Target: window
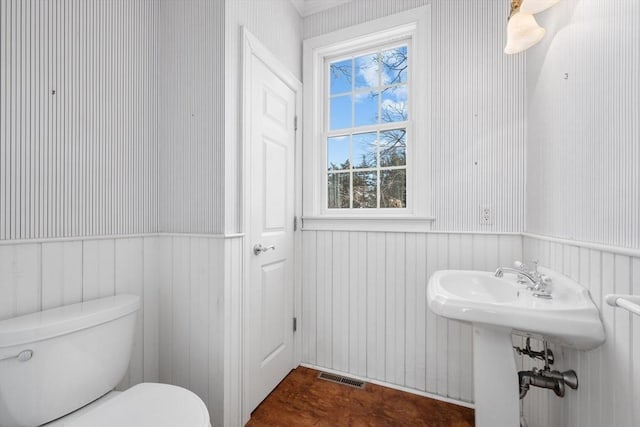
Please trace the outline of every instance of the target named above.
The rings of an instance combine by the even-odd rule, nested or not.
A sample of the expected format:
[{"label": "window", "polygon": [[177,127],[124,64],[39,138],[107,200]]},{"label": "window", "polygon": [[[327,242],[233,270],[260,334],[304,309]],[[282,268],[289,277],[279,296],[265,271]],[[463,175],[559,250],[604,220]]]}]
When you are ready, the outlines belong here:
[{"label": "window", "polygon": [[406,208],[406,158],[408,115],[409,46],[406,41],[401,44],[381,47],[373,51],[361,51],[347,57],[325,60],[325,74],[328,78],[326,107],[327,127],[325,146],[327,161],[327,209],[391,209]]},{"label": "window", "polygon": [[427,216],[430,196],[429,87],[429,5],[310,39],[304,41],[304,77],[305,85],[303,161],[303,213],[305,228],[315,220],[348,220],[394,219],[420,220],[422,229],[432,220]]}]

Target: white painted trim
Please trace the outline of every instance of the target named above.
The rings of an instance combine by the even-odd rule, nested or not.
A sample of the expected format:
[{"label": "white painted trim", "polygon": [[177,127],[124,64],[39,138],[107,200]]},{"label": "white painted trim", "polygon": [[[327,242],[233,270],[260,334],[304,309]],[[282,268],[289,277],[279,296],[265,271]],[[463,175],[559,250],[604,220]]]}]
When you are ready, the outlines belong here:
[{"label": "white painted trim", "polygon": [[470,235],[493,236],[511,236],[520,237],[523,235],[519,232],[511,232],[489,231],[461,231],[439,230],[433,230],[425,233],[428,234],[435,234],[458,235]]},{"label": "white painted trim", "polygon": [[166,233],[157,233],[157,236],[162,237],[166,236],[169,237],[179,237],[198,238],[221,239],[230,239],[241,238],[246,235],[243,233],[213,234],[191,233]]},{"label": "white painted trim", "polygon": [[380,216],[364,217],[333,217],[315,216],[309,217],[303,216],[303,231],[309,231],[313,230],[324,231],[328,230],[339,231],[379,231],[402,232],[426,232],[430,230],[434,218],[406,217],[384,217]]},{"label": "white painted trim", "polygon": [[333,8],[352,1],[353,0],[290,0],[293,5],[301,16],[302,17],[306,17],[313,14],[321,12],[325,10]]},{"label": "white painted trim", "polygon": [[[302,84],[291,71],[286,68],[247,28],[242,26],[242,128],[241,132],[242,160],[242,210],[242,230],[248,231],[251,223],[251,212],[246,208],[250,202],[249,185],[251,177],[251,170],[246,166],[250,164],[249,141],[252,121],[251,114],[251,59],[253,55],[263,62],[265,66],[275,74],[296,93],[296,114],[300,120],[302,116]],[[242,358],[241,365],[242,374],[241,379],[241,417],[243,425],[250,420],[250,413],[247,408],[248,394],[248,367],[247,352],[243,350],[248,348],[248,332],[249,316],[247,291],[246,287],[249,274],[249,264],[243,256],[242,275],[242,290],[241,294],[242,306],[242,328],[240,341],[242,348],[240,352]],[[294,269],[294,313],[301,313],[301,284],[297,282],[299,272]],[[293,334],[294,359],[292,363],[301,358],[301,347],[299,334]],[[302,134],[300,124],[296,133],[295,149],[296,163],[301,150]],[[295,215],[300,217],[299,206],[301,202],[301,194],[294,194]],[[298,263],[295,258],[296,248],[301,246],[301,238],[294,235],[294,241],[293,262],[294,266]],[[250,252],[250,236],[247,231],[247,237],[243,243],[243,255]],[[301,174],[300,165],[296,165],[296,177]],[[295,192],[302,191],[296,184]]]},{"label": "white painted trim", "polygon": [[[440,235],[469,235],[492,236],[512,236],[521,237],[522,233],[516,232],[484,231],[460,231],[438,230],[406,230],[396,225],[403,220],[393,220],[393,226],[389,229],[374,229],[367,227],[367,224],[355,224],[356,221],[344,225],[332,226],[333,224],[321,225],[317,227],[313,226],[308,226],[306,221],[302,231],[335,231],[374,232],[378,231],[392,233],[414,233]],[[333,223],[334,219],[316,218],[320,222]],[[406,227],[418,227],[411,224],[407,224]]]},{"label": "white painted trim", "polygon": [[[417,101],[431,98],[431,53],[431,9],[428,5],[367,22],[305,40],[303,44],[303,79],[305,83],[304,126],[305,156],[303,160],[306,173],[303,185],[305,194],[303,211],[307,215],[315,216],[327,214],[326,203],[326,164],[322,141],[324,133],[324,103],[325,96],[324,85],[321,79],[324,69],[325,57],[337,55],[357,49],[402,39],[411,38],[412,51],[422,53],[412,58],[412,75],[419,69],[421,74],[420,79],[410,75],[411,94],[409,99],[410,111],[410,119],[406,128],[412,135],[407,147],[408,154],[407,163],[407,209],[401,210],[406,214],[421,217],[427,217],[431,209],[431,185],[430,168],[417,165],[417,159],[427,165],[431,165],[431,103]],[[380,215],[380,211],[376,210],[370,213],[356,212],[361,217]],[[419,117],[418,121],[412,118]]]},{"label": "white painted trim", "polygon": [[366,382],[389,388],[412,394],[421,396],[448,403],[468,408],[474,409],[475,405],[472,403],[441,396],[434,394],[406,387],[382,381],[371,379],[332,369],[327,368],[305,363],[301,363],[300,366],[341,376],[345,376]]},{"label": "white painted trim", "polygon": [[214,239],[232,239],[244,237],[244,233],[218,234],[186,233],[163,233],[143,233],[137,234],[115,235],[80,236],[61,237],[51,238],[26,239],[10,240],[0,240],[0,246],[7,245],[39,244],[44,243],[77,242],[76,241],[110,240],[140,238],[169,237],[203,238]]},{"label": "white painted trim", "polygon": [[634,248],[628,248],[591,242],[587,242],[549,236],[530,233],[522,233],[522,237],[541,240],[550,242],[579,247],[597,250],[610,253],[634,257],[640,257],[640,249]]},{"label": "white painted trim", "polygon": [[45,243],[52,243],[71,242],[95,240],[107,240],[122,239],[143,238],[158,237],[158,233],[142,233],[140,234],[114,235],[84,236],[77,236],[63,237],[47,238],[29,239],[7,240],[0,240],[0,246],[9,245],[40,244]]}]

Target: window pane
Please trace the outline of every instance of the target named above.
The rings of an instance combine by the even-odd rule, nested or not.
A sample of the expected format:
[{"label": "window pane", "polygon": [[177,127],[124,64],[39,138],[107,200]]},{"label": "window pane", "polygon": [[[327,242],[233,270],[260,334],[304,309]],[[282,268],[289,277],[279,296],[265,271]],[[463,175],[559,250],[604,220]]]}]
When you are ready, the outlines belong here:
[{"label": "window pane", "polygon": [[381,112],[381,122],[386,123],[404,121],[408,120],[407,95],[407,86],[404,85],[385,89],[382,93]]},{"label": "window pane", "polygon": [[407,58],[407,46],[402,46],[386,51],[382,52],[381,56],[382,68],[382,84],[385,85],[389,84],[406,83],[407,81],[407,67],[408,63]]},{"label": "window pane", "polygon": [[330,66],[330,94],[332,95],[340,93],[350,92],[352,89],[352,60],[348,59],[343,61],[331,63]]},{"label": "window pane", "polygon": [[351,127],[351,95],[342,96],[331,98],[330,103],[330,130],[342,129]]},{"label": "window pane", "polygon": [[381,199],[380,208],[406,208],[406,169],[399,169],[397,170],[381,170],[380,195]]},{"label": "window pane", "polygon": [[340,136],[338,137],[330,137],[327,141],[327,168],[330,170],[346,170],[350,168],[349,153],[349,136]]},{"label": "window pane", "polygon": [[353,177],[353,208],[377,208],[377,172],[354,172]]},{"label": "window pane", "polygon": [[328,173],[328,208],[350,208],[350,173]]},{"label": "window pane", "polygon": [[374,168],[377,166],[376,151],[377,138],[376,137],[376,132],[356,134],[352,135],[353,149],[353,159],[352,163],[354,168]]},{"label": "window pane", "polygon": [[397,166],[401,166],[406,165],[406,129],[395,129],[392,130],[380,132],[380,164],[382,167]]},{"label": "window pane", "polygon": [[377,59],[378,54],[372,54],[355,58],[355,89],[361,88],[378,87],[379,85],[379,62]]},{"label": "window pane", "polygon": [[355,127],[378,124],[378,92],[368,92],[364,93],[356,94],[355,99]]}]

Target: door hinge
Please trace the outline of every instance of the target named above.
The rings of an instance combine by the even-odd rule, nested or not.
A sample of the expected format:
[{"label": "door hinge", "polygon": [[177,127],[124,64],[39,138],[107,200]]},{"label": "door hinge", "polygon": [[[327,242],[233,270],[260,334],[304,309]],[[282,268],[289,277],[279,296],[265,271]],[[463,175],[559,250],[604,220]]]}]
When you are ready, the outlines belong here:
[{"label": "door hinge", "polygon": [[294,131],[297,131],[298,129],[298,117],[296,116],[294,116]]},{"label": "door hinge", "polygon": [[293,230],[296,231],[297,231],[298,227],[298,220],[297,216],[294,216],[293,225]]},{"label": "door hinge", "polygon": [[295,316],[293,319],[293,331],[296,332],[297,330],[297,319]]}]

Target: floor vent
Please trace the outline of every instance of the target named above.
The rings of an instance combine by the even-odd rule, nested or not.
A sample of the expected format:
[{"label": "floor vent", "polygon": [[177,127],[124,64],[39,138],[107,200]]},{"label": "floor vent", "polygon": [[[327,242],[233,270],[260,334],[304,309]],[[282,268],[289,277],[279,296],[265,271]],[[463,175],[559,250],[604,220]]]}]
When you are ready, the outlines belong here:
[{"label": "floor vent", "polygon": [[338,375],[322,372],[318,373],[318,378],[324,380],[336,383],[345,385],[356,388],[362,389],[366,388],[365,387],[366,382],[355,379]]}]

